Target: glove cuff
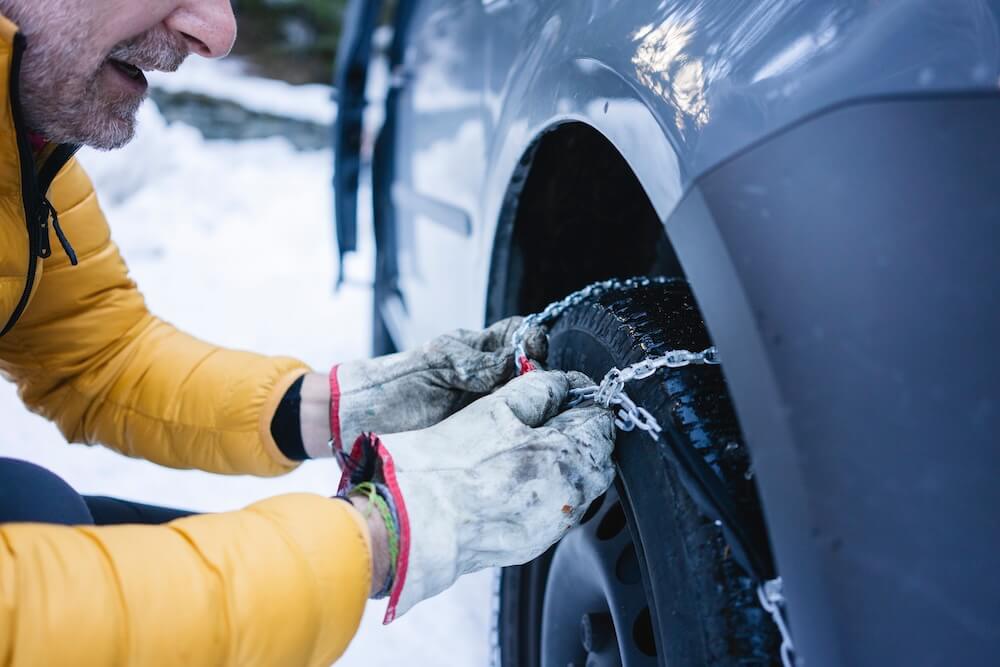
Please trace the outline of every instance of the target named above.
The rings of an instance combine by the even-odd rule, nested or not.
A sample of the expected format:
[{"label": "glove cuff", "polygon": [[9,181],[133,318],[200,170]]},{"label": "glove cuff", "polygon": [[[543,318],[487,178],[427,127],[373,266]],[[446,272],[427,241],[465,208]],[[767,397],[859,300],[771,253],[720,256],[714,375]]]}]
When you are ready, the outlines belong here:
[{"label": "glove cuff", "polygon": [[406,582],[410,555],[411,534],[409,516],[396,476],[395,464],[390,454],[378,436],[373,433],[365,433],[356,438],[349,454],[341,448],[335,448],[343,470],[338,489],[338,495],[345,495],[358,485],[368,483],[374,484],[378,492],[387,494],[386,502],[393,508],[398,525],[398,554],[391,568],[394,578],[388,591],[389,600],[383,624],[391,623],[396,617],[401,593]]},{"label": "glove cuff", "polygon": [[329,418],[331,438],[329,447],[334,453],[341,452],[349,455],[355,438],[366,432],[378,430],[385,433],[384,425],[389,406],[383,405],[378,390],[383,386],[382,381],[376,382],[371,376],[370,364],[356,361],[333,365],[329,373],[329,385],[330,395]]},{"label": "glove cuff", "polygon": [[332,367],[329,373],[330,403],[329,410],[329,415],[331,439],[330,446],[335,455],[339,460],[345,452],[342,440],[341,429],[340,411],[341,395],[341,388],[338,375],[340,366],[338,363]]}]

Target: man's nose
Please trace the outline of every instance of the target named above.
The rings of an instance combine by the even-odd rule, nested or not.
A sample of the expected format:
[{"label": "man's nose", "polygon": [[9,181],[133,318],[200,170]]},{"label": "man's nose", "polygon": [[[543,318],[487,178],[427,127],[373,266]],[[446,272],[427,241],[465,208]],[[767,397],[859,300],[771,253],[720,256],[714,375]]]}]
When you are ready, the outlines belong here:
[{"label": "man's nose", "polygon": [[183,0],[175,11],[165,19],[165,25],[171,30],[181,35],[187,42],[192,52],[207,58],[220,58],[226,56],[231,50],[236,38],[236,23],[230,0]]}]

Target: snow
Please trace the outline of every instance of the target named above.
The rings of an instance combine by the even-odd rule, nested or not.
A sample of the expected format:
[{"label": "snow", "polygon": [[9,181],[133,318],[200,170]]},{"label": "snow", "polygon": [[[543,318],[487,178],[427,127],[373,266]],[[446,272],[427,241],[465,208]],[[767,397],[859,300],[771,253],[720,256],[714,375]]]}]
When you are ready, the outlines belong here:
[{"label": "snow", "polygon": [[147,75],[151,86],[172,93],[183,92],[196,93],[232,102],[247,109],[281,117],[330,125],[337,114],[331,86],[318,84],[292,85],[285,82],[246,75],[246,64],[235,58],[229,58],[223,61],[211,61],[198,58],[189,58],[175,73],[151,72]]},{"label": "snow", "polygon": [[[139,136],[128,148],[114,153],[83,152],[80,159],[90,172],[118,243],[153,312],[200,337],[227,346],[295,356],[318,368],[369,353],[372,248],[364,243],[371,221],[361,215],[361,249],[347,264],[348,283],[334,294],[336,267],[331,219],[331,157],[328,151],[298,152],[283,138],[239,142],[205,141],[196,129],[179,124],[167,125],[151,101],[142,108]],[[67,446],[56,428],[22,408],[13,386],[0,381],[0,454],[39,463],[56,472],[82,493],[96,493],[205,511],[234,510],[261,498],[294,490],[331,494],[339,474],[331,461],[311,461],[283,478],[223,477],[195,471],[174,471],[124,457],[100,447]],[[369,603],[361,629],[339,666],[484,665],[488,663],[491,572],[468,576],[447,592],[421,605],[388,627],[380,625],[385,603]],[[231,66],[191,62],[170,86],[224,93],[235,99],[292,115],[281,100],[288,86],[245,77]],[[311,88],[289,103],[298,112],[320,115],[319,95]]]}]

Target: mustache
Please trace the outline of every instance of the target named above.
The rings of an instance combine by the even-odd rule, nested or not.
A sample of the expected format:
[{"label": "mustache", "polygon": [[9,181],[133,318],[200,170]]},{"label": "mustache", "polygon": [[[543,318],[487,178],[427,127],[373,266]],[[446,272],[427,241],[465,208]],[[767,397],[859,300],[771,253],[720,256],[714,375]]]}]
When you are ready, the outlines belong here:
[{"label": "mustache", "polygon": [[128,63],[145,71],[155,70],[167,72],[175,72],[191,52],[186,40],[160,25],[136,37],[118,44],[109,53],[108,58]]}]

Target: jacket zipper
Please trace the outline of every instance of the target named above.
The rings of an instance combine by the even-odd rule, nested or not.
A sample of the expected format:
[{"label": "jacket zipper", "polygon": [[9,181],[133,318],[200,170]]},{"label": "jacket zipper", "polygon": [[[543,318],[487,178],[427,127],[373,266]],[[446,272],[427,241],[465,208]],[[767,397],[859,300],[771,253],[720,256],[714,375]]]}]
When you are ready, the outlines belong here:
[{"label": "jacket zipper", "polygon": [[50,219],[60,244],[66,252],[71,263],[74,267],[78,263],[77,256],[61,228],[57,211],[48,198],[47,193],[59,171],[66,165],[79,149],[77,145],[58,145],[44,164],[38,176],[41,196],[39,203],[39,223],[41,238],[40,257],[47,258],[51,255],[51,249],[48,231],[48,224]]},{"label": "jacket zipper", "polygon": [[34,284],[37,271],[37,259],[51,256],[48,228],[50,215],[58,235],[74,264],[76,258],[58,225],[58,218],[53,207],[47,198],[47,191],[55,177],[76,152],[79,147],[67,145],[58,146],[46,162],[38,176],[34,171],[34,156],[28,137],[20,102],[19,77],[22,59],[27,42],[21,33],[15,34],[10,71],[10,100],[18,148],[21,173],[22,195],[25,218],[29,241],[28,267],[24,290],[8,321],[0,332],[0,338],[8,333],[20,318],[27,306]]}]

